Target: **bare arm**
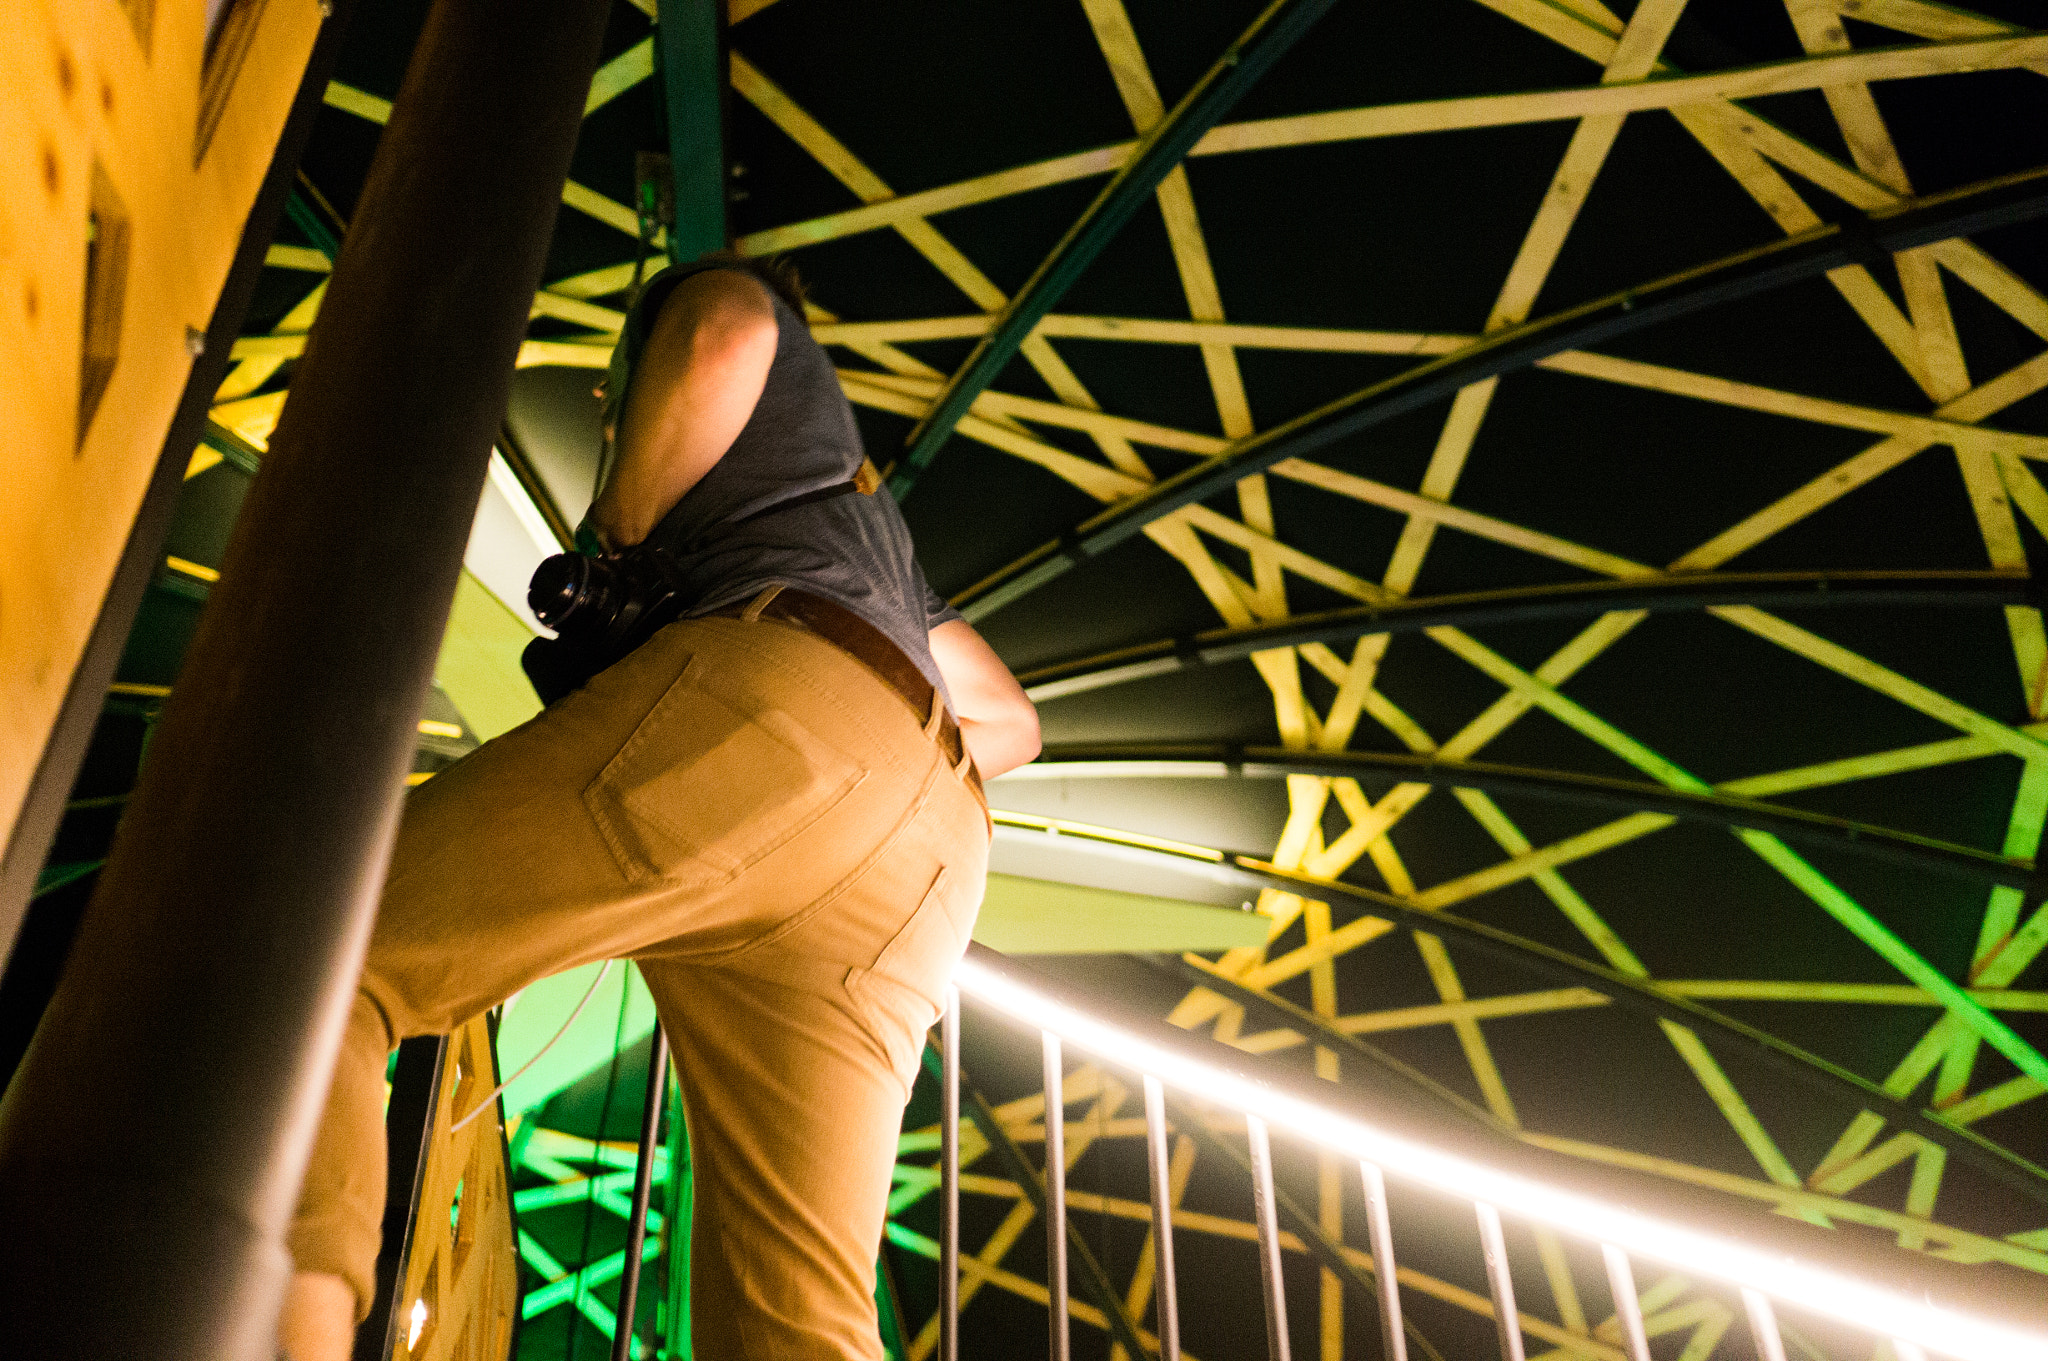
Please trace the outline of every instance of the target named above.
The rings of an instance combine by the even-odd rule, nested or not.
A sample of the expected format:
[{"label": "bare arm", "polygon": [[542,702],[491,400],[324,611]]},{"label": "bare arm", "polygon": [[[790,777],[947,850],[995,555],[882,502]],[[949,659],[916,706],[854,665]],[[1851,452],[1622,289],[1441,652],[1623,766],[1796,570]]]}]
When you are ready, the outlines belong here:
[{"label": "bare arm", "polygon": [[980,635],[966,622],[954,618],[929,631],[930,648],[950,694],[965,744],[983,778],[992,778],[1031,761],[1040,751],[1040,732],[1035,708],[1011,673]]},{"label": "bare arm", "polygon": [[617,463],[590,512],[591,523],[609,550],[639,544],[677,502],[718,462],[744,427],[760,398],[776,351],[778,327],[768,291],[759,281],[737,271],[720,269],[698,273],[677,284],[662,305],[639,362],[617,432]]}]

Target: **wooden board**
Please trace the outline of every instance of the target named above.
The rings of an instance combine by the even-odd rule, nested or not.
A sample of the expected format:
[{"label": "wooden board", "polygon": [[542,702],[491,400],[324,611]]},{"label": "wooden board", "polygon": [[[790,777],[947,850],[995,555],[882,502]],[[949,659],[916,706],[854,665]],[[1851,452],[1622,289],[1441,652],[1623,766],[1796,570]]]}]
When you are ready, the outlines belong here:
[{"label": "wooden board", "polygon": [[518,1308],[518,1273],[508,1171],[502,1129],[493,1110],[451,1131],[499,1082],[487,1019],[480,1014],[449,1036],[408,1256],[402,1270],[403,1289],[396,1294],[389,1357],[414,1361],[501,1361],[509,1355]]},{"label": "wooden board", "polygon": [[241,235],[302,79],[322,18],[317,0],[229,0],[209,49],[205,0],[121,4],[112,0],[7,0],[8,41],[0,44],[0,187],[0,406],[11,418],[0,510],[0,813],[13,825],[115,570]]}]

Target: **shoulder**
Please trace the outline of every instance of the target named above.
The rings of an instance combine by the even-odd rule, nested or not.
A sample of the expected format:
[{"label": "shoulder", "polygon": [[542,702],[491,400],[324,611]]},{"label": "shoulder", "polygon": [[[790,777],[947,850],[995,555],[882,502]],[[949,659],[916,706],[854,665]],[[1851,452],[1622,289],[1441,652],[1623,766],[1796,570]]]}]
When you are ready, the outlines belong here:
[{"label": "shoulder", "polygon": [[656,309],[650,320],[652,329],[684,326],[695,329],[707,326],[721,331],[768,332],[780,330],[773,297],[766,285],[742,269],[716,266],[696,269],[672,281],[656,280],[665,284],[660,297],[650,298]]}]

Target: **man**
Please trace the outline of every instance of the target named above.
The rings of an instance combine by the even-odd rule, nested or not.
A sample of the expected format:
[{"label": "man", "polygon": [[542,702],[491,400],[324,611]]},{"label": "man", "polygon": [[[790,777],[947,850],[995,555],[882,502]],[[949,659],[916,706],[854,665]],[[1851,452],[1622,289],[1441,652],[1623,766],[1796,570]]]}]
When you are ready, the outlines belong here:
[{"label": "man", "polygon": [[385,1178],[381,1083],[387,1054],[403,1037],[444,1032],[531,982],[589,961],[628,956],[639,963],[674,1049],[693,1153],[692,1319],[698,1354],[723,1358],[879,1358],[871,1288],[900,1116],[946,982],[967,942],[983,889],[989,824],[979,782],[1036,756],[1039,730],[1031,703],[985,642],[926,587],[894,501],[874,492],[850,411],[788,275],[735,259],[709,259],[650,280],[622,335],[630,383],[615,383],[616,460],[589,520],[610,551],[646,542],[674,552],[698,604],[622,660],[412,794],[290,1242],[298,1266],[279,1339],[292,1361],[340,1359],[371,1301]]}]

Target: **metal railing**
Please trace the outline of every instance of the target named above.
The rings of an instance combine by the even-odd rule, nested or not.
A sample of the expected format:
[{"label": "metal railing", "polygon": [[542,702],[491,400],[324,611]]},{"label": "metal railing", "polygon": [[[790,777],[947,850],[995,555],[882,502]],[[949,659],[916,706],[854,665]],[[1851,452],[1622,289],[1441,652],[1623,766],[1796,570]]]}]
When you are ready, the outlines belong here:
[{"label": "metal railing", "polygon": [[1045,1090],[1045,1205],[1051,1361],[1068,1361],[1068,1272],[1064,1145],[1063,1054],[1067,1046],[1142,1076],[1152,1219],[1157,1258],[1154,1286],[1159,1361],[1177,1361],[1180,1354],[1167,1163],[1166,1089],[1245,1118],[1269,1357],[1289,1361],[1288,1327],[1269,1133],[1278,1130],[1355,1161],[1361,1178],[1384,1352],[1389,1361],[1407,1361],[1386,1188],[1388,1176],[1464,1200],[1475,1212],[1503,1361],[1524,1361],[1522,1333],[1503,1235],[1502,1214],[1599,1246],[1629,1361],[1652,1361],[1632,1262],[1646,1259],[1738,1288],[1761,1361],[1786,1361],[1776,1306],[1810,1312],[1888,1342],[1899,1361],[1923,1361],[1930,1354],[1972,1361],[2048,1361],[2048,1307],[1930,1292],[1901,1265],[1832,1239],[1801,1240],[1764,1216],[1708,1221],[1695,1203],[1659,1197],[1653,1187],[1631,1188],[1627,1198],[1511,1143],[1498,1150],[1377,1120],[1340,1096],[1245,1062],[1235,1052],[1136,1014],[1120,1016],[1094,999],[1080,998],[983,946],[971,946],[941,1022],[941,1246],[940,1361],[958,1361],[960,1252],[960,997],[1041,1035]]}]

